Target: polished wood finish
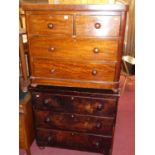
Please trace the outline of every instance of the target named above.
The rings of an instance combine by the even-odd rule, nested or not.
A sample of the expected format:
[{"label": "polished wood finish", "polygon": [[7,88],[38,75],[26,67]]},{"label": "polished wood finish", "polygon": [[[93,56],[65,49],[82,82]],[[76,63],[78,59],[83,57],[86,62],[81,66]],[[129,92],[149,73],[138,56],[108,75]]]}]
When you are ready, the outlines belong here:
[{"label": "polished wood finish", "polygon": [[120,18],[120,16],[87,16],[86,15],[84,16],[80,15],[82,16],[76,16],[76,29],[77,29],[76,33],[77,37],[110,37],[115,37],[119,36]]},{"label": "polished wood finish", "polygon": [[77,11],[78,4],[75,8],[76,11],[70,10],[73,6],[69,5],[65,12],[63,9],[59,13],[55,10],[51,10],[26,11],[27,27],[28,36],[29,40],[30,72],[31,77],[31,83],[37,85],[51,85],[79,87],[83,87],[109,89],[118,89],[118,85],[120,72],[121,60],[120,58],[122,54],[125,26],[126,10],[112,10],[92,11],[85,11],[82,6],[81,11]]},{"label": "polished wood finish", "polygon": [[88,38],[86,39],[82,38],[76,39],[62,37],[62,38],[55,37],[57,38],[49,37],[33,37],[30,41],[30,48],[31,52],[34,57],[47,58],[52,58],[64,60],[65,59],[74,60],[76,59],[80,61],[106,61],[117,61],[118,40],[113,39],[109,40],[97,38]]},{"label": "polished wood finish", "polygon": [[19,144],[20,148],[25,149],[27,153],[27,155],[31,155],[30,148],[31,145],[34,139],[34,131],[33,120],[32,111],[31,100],[31,96],[29,92],[24,98],[20,100],[19,107]]},{"label": "polished wood finish", "polygon": [[[52,146],[83,150],[103,153],[104,150],[104,155],[109,155],[112,144],[113,135],[115,123],[117,106],[118,94],[108,90],[82,89],[71,88],[63,87],[50,87],[40,86],[35,88],[29,87],[32,94],[32,102],[34,110],[37,143],[40,146]],[[83,141],[87,143],[88,138],[92,144],[84,144],[83,146]],[[65,138],[68,141],[70,138],[70,142],[65,142]],[[97,144],[97,148],[93,146]],[[94,148],[89,149],[90,146]]]},{"label": "polished wood finish", "polygon": [[28,25],[27,26],[29,30],[29,34],[50,35],[56,35],[61,34],[68,35],[72,35],[72,31],[73,16],[69,15],[67,15],[67,19],[65,19],[65,16],[61,15],[54,15],[50,14],[48,15],[33,15],[29,17]]},{"label": "polished wood finish", "polygon": [[62,131],[56,130],[45,130],[37,129],[37,144],[40,146],[52,146],[65,148],[76,149],[86,151],[99,152],[104,154],[105,155],[109,155],[109,150],[111,146],[112,141],[111,137],[106,136],[102,136],[90,134],[85,134],[77,132]]},{"label": "polished wood finish", "polygon": [[[59,129],[64,130],[76,131],[94,133],[99,134],[103,134],[112,136],[113,126],[113,118],[106,118],[90,116],[83,115],[79,114],[69,113],[61,113],[49,112],[39,111],[35,111],[36,125],[36,127],[40,128],[44,127],[45,128]],[[69,123],[69,127],[68,125]]]},{"label": "polished wood finish", "polygon": [[104,97],[96,98],[96,95],[94,98],[93,96],[91,97],[89,93],[88,95],[82,97],[81,94],[80,95],[81,97],[77,96],[77,94],[73,94],[73,92],[70,96],[68,92],[66,95],[61,93],[61,96],[57,94],[53,94],[57,92],[53,92],[52,94],[48,93],[38,92],[34,92],[32,93],[33,99],[33,103],[36,109],[41,110],[50,110],[50,111],[71,113],[72,112],[78,114],[84,114],[101,116],[109,117],[107,116],[114,117],[115,117],[116,113],[116,106],[117,100],[116,98]]},{"label": "polished wood finish", "polygon": [[115,70],[115,63],[110,63],[112,64],[107,63],[103,64],[104,63],[91,62],[93,63],[86,62],[82,62],[64,61],[60,61],[45,59],[38,59],[34,60],[32,76],[34,77],[38,77],[45,78],[43,77],[50,78],[52,84],[52,78],[56,79],[60,79],[65,80],[65,79],[80,80],[87,80],[91,82],[90,80],[97,81],[107,81],[112,82],[114,78]]},{"label": "polished wood finish", "polygon": [[120,3],[109,5],[55,5],[49,4],[45,1],[41,3],[29,2],[28,3],[24,0],[20,4],[26,12],[26,21],[29,47],[30,67],[30,73],[31,85],[30,89],[32,96],[32,101],[35,119],[36,140],[38,145],[42,147],[47,146],[52,146],[68,148],[101,153],[105,155],[111,155],[113,142],[119,92],[119,79],[124,37],[126,18],[126,13],[128,9],[128,5]]}]

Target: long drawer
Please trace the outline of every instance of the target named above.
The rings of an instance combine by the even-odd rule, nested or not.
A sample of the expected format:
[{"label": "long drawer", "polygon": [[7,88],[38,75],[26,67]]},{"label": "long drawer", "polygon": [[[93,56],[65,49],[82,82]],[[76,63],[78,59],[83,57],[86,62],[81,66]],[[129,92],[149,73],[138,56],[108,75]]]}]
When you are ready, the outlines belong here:
[{"label": "long drawer", "polygon": [[[94,94],[89,94],[89,96],[75,96],[77,95],[81,95],[81,93],[78,93],[78,92],[73,95],[63,95],[62,93],[58,92],[58,94],[43,92],[32,92],[32,101],[35,108],[35,109],[40,110],[48,110],[58,112],[64,112],[80,114],[95,115],[100,116],[111,117],[115,117],[116,111],[116,105],[117,101],[116,98],[103,97],[101,98],[89,97]],[[70,92],[66,93],[69,94],[69,93]]]},{"label": "long drawer", "polygon": [[112,144],[112,140],[111,137],[97,136],[98,135],[85,134],[81,133],[64,131],[56,130],[45,130],[37,129],[36,132],[36,136],[37,144],[40,146],[51,146],[67,148],[74,149],[83,150],[87,151],[100,152],[104,154],[105,155],[109,155],[109,152]]},{"label": "long drawer", "polygon": [[112,136],[114,118],[107,118],[91,116],[75,114],[61,113],[57,113],[45,111],[39,111],[35,110],[35,116],[36,126],[39,128],[50,128],[66,130],[75,131],[92,133],[108,135]]},{"label": "long drawer", "polygon": [[114,81],[115,71],[115,63],[107,63],[89,62],[85,62],[67,61],[63,61],[40,59],[35,59],[33,62],[33,72],[31,75],[35,77],[40,77],[44,78],[44,77],[53,79],[66,80],[78,80],[83,81],[81,80],[103,81],[108,81],[112,82]]},{"label": "long drawer", "polygon": [[31,55],[37,57],[51,58],[62,59],[79,60],[83,61],[87,60],[94,61],[117,61],[117,60],[118,40],[108,40],[93,38],[95,39],[86,38],[88,39],[81,39],[63,38],[41,37],[34,37],[30,39],[30,47]]}]

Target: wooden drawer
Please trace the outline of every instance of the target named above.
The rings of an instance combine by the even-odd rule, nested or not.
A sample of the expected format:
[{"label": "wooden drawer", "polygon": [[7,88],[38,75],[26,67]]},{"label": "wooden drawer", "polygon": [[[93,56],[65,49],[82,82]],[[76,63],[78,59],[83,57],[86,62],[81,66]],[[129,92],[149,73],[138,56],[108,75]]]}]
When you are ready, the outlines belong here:
[{"label": "wooden drawer", "polygon": [[108,118],[98,117],[83,115],[75,114],[61,113],[57,113],[45,111],[37,111],[36,109],[35,114],[36,126],[39,128],[50,128],[66,130],[74,131],[85,132],[101,134],[108,135],[112,136],[112,134],[114,119],[112,118]]},{"label": "wooden drawer", "polygon": [[65,95],[65,96],[61,94],[57,95],[52,93],[51,94],[47,93],[37,92],[32,92],[32,101],[35,108],[35,109],[42,110],[49,110],[57,112],[66,112],[71,113],[84,114],[101,116],[114,117],[116,113],[116,104],[117,100],[116,99],[112,99],[104,98],[103,97],[99,99],[99,98],[88,97],[89,95],[86,97],[78,96],[70,95],[72,96]]},{"label": "wooden drawer", "polygon": [[30,15],[28,19],[28,33],[32,34],[45,35],[60,35],[58,34],[65,35],[72,35],[73,31],[73,19],[72,15],[52,15],[52,12],[51,14],[45,15]]},{"label": "wooden drawer", "polygon": [[30,49],[32,56],[48,58],[67,59],[76,60],[74,59],[83,61],[87,60],[94,61],[92,60],[103,61],[117,61],[117,60],[118,40],[113,40],[93,39],[79,39],[59,38],[39,37],[33,37],[30,41]]},{"label": "wooden drawer", "polygon": [[40,146],[53,146],[67,148],[82,150],[88,151],[99,152],[104,153],[104,155],[110,155],[108,154],[112,144],[112,140],[111,137],[97,136],[98,135],[85,134],[81,133],[64,131],[54,130],[39,130],[39,128],[36,132],[36,136],[37,144]]},{"label": "wooden drawer", "polygon": [[121,34],[119,34],[120,28],[120,16],[101,16],[103,15],[97,16],[92,16],[82,15],[80,16],[76,16],[76,35],[79,37],[112,37],[117,37]]},{"label": "wooden drawer", "polygon": [[67,80],[81,80],[79,81],[85,80],[87,83],[87,80],[100,81],[110,81],[110,82],[114,80],[115,70],[115,63],[108,63],[106,64],[94,62],[86,62],[80,63],[82,62],[64,61],[60,61],[44,59],[35,59],[34,62],[33,67],[33,71],[32,76],[37,77],[44,78],[44,77],[52,79]]}]

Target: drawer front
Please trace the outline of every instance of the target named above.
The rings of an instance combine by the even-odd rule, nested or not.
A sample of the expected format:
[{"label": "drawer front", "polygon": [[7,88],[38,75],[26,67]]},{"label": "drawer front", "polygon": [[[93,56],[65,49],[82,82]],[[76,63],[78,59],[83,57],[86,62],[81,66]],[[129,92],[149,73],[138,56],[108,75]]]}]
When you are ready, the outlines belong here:
[{"label": "drawer front", "polygon": [[44,77],[53,79],[66,80],[85,80],[87,83],[87,80],[100,81],[108,81],[112,82],[114,80],[115,70],[115,64],[113,63],[109,64],[105,64],[94,62],[86,62],[80,63],[82,62],[64,61],[48,60],[42,59],[36,59],[35,61],[34,59],[33,70],[34,71],[32,75],[31,76],[44,78]]},{"label": "drawer front", "polygon": [[28,31],[30,34],[47,35],[60,35],[58,34],[65,35],[72,35],[73,31],[73,19],[72,15],[52,15],[48,14],[50,15],[30,15],[30,17],[28,19]]},{"label": "drawer front", "polygon": [[80,115],[76,114],[58,113],[43,111],[35,111],[35,115],[36,125],[38,128],[50,128],[59,129],[75,131],[74,130],[81,132],[85,132],[101,134],[110,135],[112,136],[113,125],[114,119],[112,118],[106,118],[90,116]]},{"label": "drawer front", "polygon": [[73,132],[54,130],[39,130],[39,128],[36,132],[36,136],[37,144],[40,146],[53,146],[67,148],[82,150],[97,152],[101,152],[105,154],[103,155],[108,155],[108,153],[111,147],[112,143],[112,139],[107,137],[103,137],[99,136],[86,134]]},{"label": "drawer front", "polygon": [[92,60],[103,61],[101,60],[108,61],[117,61],[117,55],[118,45],[118,41],[116,40],[111,40],[91,39],[75,39],[59,38],[39,37],[35,37],[30,40],[30,47],[31,53],[33,56],[40,57],[51,58],[64,59],[68,59],[75,60],[75,59],[83,61],[87,60],[94,61]]},{"label": "drawer front", "polygon": [[96,37],[94,36],[103,37],[115,37],[119,36],[120,26],[120,16],[94,16],[86,16],[80,15],[82,16],[76,16],[76,35],[80,37],[82,36],[82,37],[86,36],[87,37]]},{"label": "drawer front", "polygon": [[35,109],[42,110],[49,110],[57,112],[64,112],[82,114],[95,115],[100,116],[115,117],[116,111],[116,99],[105,99],[107,98],[101,99],[94,98],[75,96],[70,96],[56,95],[45,93],[37,92],[33,92],[32,94],[33,104],[35,108]]}]

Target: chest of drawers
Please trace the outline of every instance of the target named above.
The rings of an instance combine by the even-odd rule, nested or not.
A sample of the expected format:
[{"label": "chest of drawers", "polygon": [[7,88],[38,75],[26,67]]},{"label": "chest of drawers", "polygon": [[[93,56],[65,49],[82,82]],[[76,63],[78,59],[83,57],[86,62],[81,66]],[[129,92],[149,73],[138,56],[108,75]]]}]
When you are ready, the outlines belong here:
[{"label": "chest of drawers", "polygon": [[115,123],[117,108],[118,94],[113,92],[114,91],[106,90],[97,91],[93,89],[83,89],[60,87],[51,87],[39,86],[35,88],[31,87],[30,89],[32,93],[32,101],[34,110],[36,133],[37,144],[40,146],[51,146],[82,150],[102,153],[105,155],[110,155],[112,147],[113,142],[113,138]]},{"label": "chest of drawers", "polygon": [[29,60],[31,87],[32,100],[34,111],[37,145],[42,146],[52,146],[91,151],[103,153],[105,155],[110,155],[111,153],[117,109],[120,70],[124,36],[126,19],[126,14],[128,9],[128,5],[121,4],[105,5],[55,5],[44,3],[31,3],[23,2],[22,6],[25,11],[26,17],[26,25],[28,38],[29,52]]}]

